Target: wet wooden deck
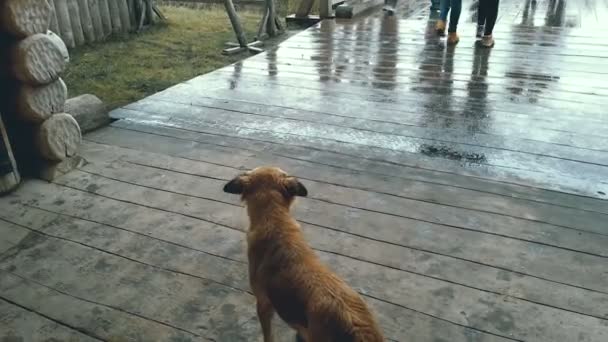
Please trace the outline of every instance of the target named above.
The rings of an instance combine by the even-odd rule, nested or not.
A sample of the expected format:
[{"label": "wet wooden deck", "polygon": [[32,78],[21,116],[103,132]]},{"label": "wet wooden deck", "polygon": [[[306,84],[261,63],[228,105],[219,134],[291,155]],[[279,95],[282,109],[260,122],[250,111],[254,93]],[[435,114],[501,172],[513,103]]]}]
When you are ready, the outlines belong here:
[{"label": "wet wooden deck", "polygon": [[[402,3],[398,16],[385,18],[379,13],[354,21],[326,21],[287,40],[276,49],[184,83],[111,113],[119,121],[86,137],[82,153],[89,163],[52,183],[28,180],[16,194],[0,199],[0,340],[39,341],[51,338],[63,341],[246,341],[261,340],[253,300],[247,284],[243,233],[247,221],[236,199],[221,192],[221,185],[239,170],[266,164],[278,165],[303,179],[311,194],[295,210],[308,239],[324,260],[362,294],[377,313],[390,341],[589,341],[608,342],[608,83],[608,43],[604,37],[608,13],[606,1],[542,1],[502,0],[494,50],[476,49],[470,2],[464,1],[460,44],[452,49],[432,34],[434,19],[429,19],[427,0]],[[293,336],[279,326],[280,342]]]}]

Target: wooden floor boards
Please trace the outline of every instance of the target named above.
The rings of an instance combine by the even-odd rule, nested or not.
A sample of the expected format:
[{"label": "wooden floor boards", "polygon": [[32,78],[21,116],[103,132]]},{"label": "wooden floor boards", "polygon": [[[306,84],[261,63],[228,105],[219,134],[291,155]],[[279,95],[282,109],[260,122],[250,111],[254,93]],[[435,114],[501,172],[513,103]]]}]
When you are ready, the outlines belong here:
[{"label": "wooden floor boards", "polygon": [[[502,0],[494,50],[476,48],[470,1],[464,1],[460,28],[462,41],[453,49],[432,34],[435,17],[429,17],[427,0],[404,2],[395,18],[376,13],[351,21],[324,21],[265,53],[183,83],[112,112],[117,121],[84,137],[81,153],[88,163],[51,183],[29,180],[16,192],[0,199],[0,339],[87,341],[262,341],[248,283],[244,236],[248,221],[239,199],[223,194],[222,185],[240,171],[262,165],[277,165],[300,177],[310,196],[299,200],[294,210],[308,241],[322,259],[362,294],[378,316],[389,341],[479,341],[602,342],[608,340],[608,156],[605,76],[608,47],[597,32],[608,12],[605,2],[541,1]],[[277,320],[276,334],[279,341],[293,341],[293,333]]]}]

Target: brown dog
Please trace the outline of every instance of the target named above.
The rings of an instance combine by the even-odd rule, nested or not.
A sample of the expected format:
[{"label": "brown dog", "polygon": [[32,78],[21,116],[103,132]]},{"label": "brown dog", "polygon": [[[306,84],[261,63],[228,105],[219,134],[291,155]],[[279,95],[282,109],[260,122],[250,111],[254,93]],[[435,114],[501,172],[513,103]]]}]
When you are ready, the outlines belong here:
[{"label": "brown dog", "polygon": [[246,204],[250,223],[250,227],[247,235],[250,283],[257,302],[257,311],[264,337],[264,342],[272,342],[271,320],[275,312],[303,338],[308,342],[375,342],[384,340],[377,324],[362,298],[343,281],[322,264],[311,248],[305,241],[299,225],[290,214],[290,208],[296,196],[307,196],[307,189],[295,178],[289,176],[279,168],[264,167],[254,169],[235,178],[224,186],[224,192],[242,195],[242,199]]}]

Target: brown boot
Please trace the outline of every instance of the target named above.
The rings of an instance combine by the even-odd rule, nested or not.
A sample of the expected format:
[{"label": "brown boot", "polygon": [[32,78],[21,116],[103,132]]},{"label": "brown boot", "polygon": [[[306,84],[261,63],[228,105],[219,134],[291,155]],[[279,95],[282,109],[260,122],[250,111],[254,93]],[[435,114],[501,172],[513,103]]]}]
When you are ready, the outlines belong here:
[{"label": "brown boot", "polygon": [[436,24],[435,30],[436,32],[439,36],[445,36],[446,22],[442,20],[438,20]]},{"label": "brown boot", "polygon": [[454,45],[458,43],[459,41],[459,37],[457,33],[455,32],[450,32],[448,33],[447,44]]}]

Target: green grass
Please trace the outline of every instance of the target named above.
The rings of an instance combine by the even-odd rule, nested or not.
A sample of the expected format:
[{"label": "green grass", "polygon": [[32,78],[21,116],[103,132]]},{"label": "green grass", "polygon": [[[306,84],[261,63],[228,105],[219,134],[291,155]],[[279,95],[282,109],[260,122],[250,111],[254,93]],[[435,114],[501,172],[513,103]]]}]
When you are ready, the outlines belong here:
[{"label": "green grass", "polygon": [[[247,52],[233,57],[220,54],[226,41],[236,41],[231,26],[223,7],[199,10],[176,7],[164,7],[160,10],[169,18],[166,24],[158,25],[142,33],[113,38],[109,41],[91,46],[82,47],[71,51],[71,62],[64,76],[71,97],[86,93],[91,93],[101,98],[111,109],[137,100],[183,81],[219,68],[248,56]],[[249,39],[254,36],[261,14],[252,12],[238,12]]]}]

